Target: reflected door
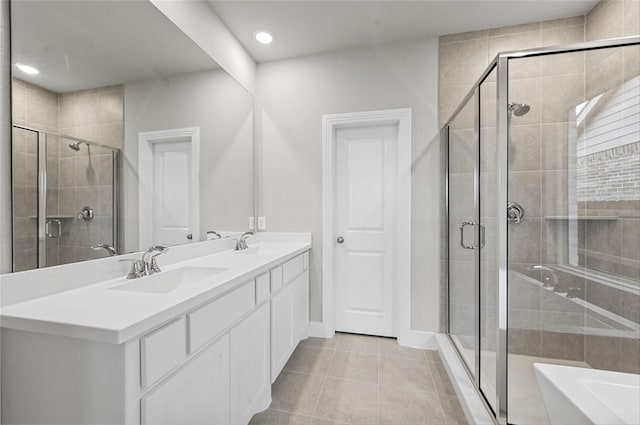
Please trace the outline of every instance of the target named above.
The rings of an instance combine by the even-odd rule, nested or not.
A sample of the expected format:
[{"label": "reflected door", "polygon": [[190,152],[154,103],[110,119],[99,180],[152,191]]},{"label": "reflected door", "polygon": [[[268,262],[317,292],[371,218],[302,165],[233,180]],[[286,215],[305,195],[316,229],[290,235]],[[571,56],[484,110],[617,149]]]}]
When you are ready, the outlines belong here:
[{"label": "reflected door", "polygon": [[191,242],[193,225],[191,221],[193,216],[191,211],[192,181],[191,146],[190,142],[169,142],[155,144],[153,153],[154,167],[153,171],[154,177],[153,184],[154,188],[153,211],[154,217],[153,240],[154,244],[167,245],[176,245]]}]

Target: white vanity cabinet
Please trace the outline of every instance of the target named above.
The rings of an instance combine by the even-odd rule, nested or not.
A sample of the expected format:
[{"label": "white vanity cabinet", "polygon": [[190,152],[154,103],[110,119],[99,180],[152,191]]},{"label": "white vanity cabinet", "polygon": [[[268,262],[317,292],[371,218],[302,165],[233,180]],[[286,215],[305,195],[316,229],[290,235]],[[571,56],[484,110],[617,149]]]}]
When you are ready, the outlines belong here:
[{"label": "white vanity cabinet", "polygon": [[225,334],[222,338],[204,349],[173,376],[146,395],[141,398],[141,424],[148,425],[202,424],[221,425],[230,424],[230,394],[229,390],[230,376],[229,364],[230,356],[230,349],[229,334]]},{"label": "white vanity cabinet", "polygon": [[[274,382],[296,347],[299,341],[307,337],[308,331],[309,285],[308,252],[290,260],[277,269],[276,276],[282,276],[283,283],[274,286],[272,280],[271,318],[271,381]],[[272,270],[272,279],[274,274]]]},{"label": "white vanity cabinet", "polygon": [[32,423],[63,424],[80,423],[84,424],[173,425],[245,425],[254,414],[267,408],[271,401],[271,385],[301,339],[306,338],[308,330],[308,252],[304,252],[266,270],[262,270],[240,283],[217,295],[171,317],[163,323],[121,344],[2,328],[2,424]]}]

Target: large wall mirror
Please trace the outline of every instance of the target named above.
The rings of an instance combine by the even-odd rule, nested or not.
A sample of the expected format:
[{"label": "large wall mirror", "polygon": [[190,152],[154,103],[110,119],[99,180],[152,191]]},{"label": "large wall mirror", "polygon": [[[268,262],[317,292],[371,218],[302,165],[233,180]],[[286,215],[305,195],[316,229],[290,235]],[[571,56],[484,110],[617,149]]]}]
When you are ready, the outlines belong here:
[{"label": "large wall mirror", "polygon": [[19,271],[92,259],[112,254],[111,246],[121,253],[141,250],[153,244],[173,245],[205,240],[208,231],[231,232],[247,230],[249,217],[253,215],[253,97],[151,3],[146,1],[45,1],[11,1],[12,59],[12,121],[13,271]]}]

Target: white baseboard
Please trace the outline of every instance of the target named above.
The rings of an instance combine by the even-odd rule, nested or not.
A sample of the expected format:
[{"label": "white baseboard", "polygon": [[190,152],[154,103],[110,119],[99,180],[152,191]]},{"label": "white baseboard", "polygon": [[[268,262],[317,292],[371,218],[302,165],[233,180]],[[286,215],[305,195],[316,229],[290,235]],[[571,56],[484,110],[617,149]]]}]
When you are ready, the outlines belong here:
[{"label": "white baseboard", "polygon": [[324,322],[310,321],[308,329],[308,333],[310,337],[323,338],[332,338],[335,334],[334,330],[328,328]]},{"label": "white baseboard", "polygon": [[435,332],[411,330],[405,334],[398,337],[398,344],[402,346],[425,349],[434,350],[438,350],[438,344]]}]

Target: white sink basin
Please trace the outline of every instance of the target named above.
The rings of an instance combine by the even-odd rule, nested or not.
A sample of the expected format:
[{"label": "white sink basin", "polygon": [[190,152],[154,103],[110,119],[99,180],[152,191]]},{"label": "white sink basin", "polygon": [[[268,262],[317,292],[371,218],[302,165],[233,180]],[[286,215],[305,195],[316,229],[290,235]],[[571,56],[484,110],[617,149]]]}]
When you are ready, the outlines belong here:
[{"label": "white sink basin", "polygon": [[640,396],[640,375],[625,373],[564,366],[534,363],[534,367],[543,396],[550,423],[555,424],[640,424],[640,407],[638,403]]},{"label": "white sink basin", "polygon": [[118,285],[108,289],[123,291],[151,293],[166,293],[171,292],[183,287],[195,284],[227,270],[226,268],[206,267],[185,267],[177,269],[163,272],[129,281],[127,283]]}]

